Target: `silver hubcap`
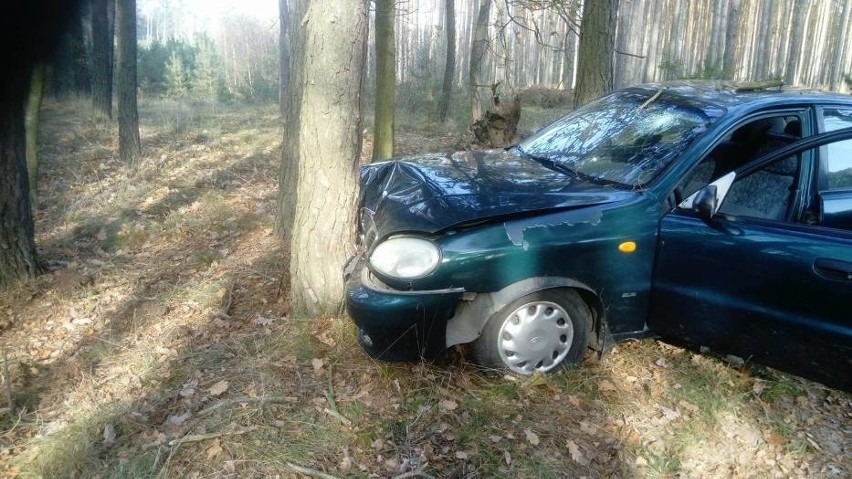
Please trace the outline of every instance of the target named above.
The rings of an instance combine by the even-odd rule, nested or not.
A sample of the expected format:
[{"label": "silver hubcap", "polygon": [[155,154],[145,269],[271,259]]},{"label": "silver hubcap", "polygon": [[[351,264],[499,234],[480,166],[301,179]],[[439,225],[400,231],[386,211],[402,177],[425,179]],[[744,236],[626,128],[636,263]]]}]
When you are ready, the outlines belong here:
[{"label": "silver hubcap", "polygon": [[534,301],[523,305],[515,310],[504,320],[497,339],[499,354],[504,364],[513,371],[525,375],[532,374],[535,370],[546,372],[557,366],[569,352],[573,339],[573,327],[569,316],[563,308],[555,303],[544,301]]}]

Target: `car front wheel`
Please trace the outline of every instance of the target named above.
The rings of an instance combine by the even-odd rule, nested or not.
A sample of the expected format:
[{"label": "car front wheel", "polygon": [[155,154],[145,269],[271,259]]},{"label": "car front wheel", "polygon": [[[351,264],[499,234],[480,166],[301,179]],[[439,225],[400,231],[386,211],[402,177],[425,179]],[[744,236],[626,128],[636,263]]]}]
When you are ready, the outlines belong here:
[{"label": "car front wheel", "polygon": [[583,357],[587,349],[591,319],[589,308],[575,291],[564,289],[555,289],[531,293],[511,303],[490,317],[480,336],[472,345],[475,358],[483,366],[499,369],[507,369],[520,375],[529,375],[537,371],[544,373],[564,367],[577,365]]}]

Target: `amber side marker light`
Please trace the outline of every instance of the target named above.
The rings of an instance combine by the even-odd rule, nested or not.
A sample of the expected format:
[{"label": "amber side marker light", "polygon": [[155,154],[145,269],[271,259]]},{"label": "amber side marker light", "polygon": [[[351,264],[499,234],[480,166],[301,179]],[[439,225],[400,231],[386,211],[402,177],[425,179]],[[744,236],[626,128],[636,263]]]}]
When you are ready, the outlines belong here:
[{"label": "amber side marker light", "polygon": [[624,253],[632,253],[636,251],[637,247],[636,243],[632,241],[627,241],[619,244],[618,247],[619,251],[623,252]]}]

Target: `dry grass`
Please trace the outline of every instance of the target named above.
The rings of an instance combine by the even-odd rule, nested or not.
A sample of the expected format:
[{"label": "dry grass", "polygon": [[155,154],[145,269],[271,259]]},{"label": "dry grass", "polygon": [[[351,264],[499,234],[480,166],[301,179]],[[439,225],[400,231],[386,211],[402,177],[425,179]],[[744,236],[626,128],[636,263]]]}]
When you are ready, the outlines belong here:
[{"label": "dry grass", "polygon": [[[458,351],[435,363],[381,363],[370,360],[358,349],[347,319],[290,317],[280,279],[287,269],[287,251],[271,233],[281,132],[275,108],[232,107],[200,112],[182,111],[179,129],[170,106],[153,102],[142,105],[144,161],[136,171],[127,171],[116,159],[115,131],[84,119],[89,105],[47,104],[44,115],[44,164],[37,224],[39,251],[50,271],[36,280],[0,292],[0,345],[10,358],[10,386],[18,413],[0,415],[0,472],[9,475],[52,477],[123,477],[296,476],[299,467],[340,476],[392,476],[416,472],[437,477],[689,476],[694,477],[767,476],[849,477],[852,406],[849,395],[763,368],[734,367],[716,359],[652,341],[624,343],[602,361],[552,376],[523,379],[494,376],[466,362]],[[408,127],[401,137],[403,152],[458,141],[459,136],[431,127],[426,131]]]}]

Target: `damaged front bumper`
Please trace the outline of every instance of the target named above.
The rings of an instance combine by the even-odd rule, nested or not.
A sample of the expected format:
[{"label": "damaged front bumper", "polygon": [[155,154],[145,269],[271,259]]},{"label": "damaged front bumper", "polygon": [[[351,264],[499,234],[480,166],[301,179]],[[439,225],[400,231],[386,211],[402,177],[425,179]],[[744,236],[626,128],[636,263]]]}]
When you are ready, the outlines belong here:
[{"label": "damaged front bumper", "polygon": [[408,360],[437,357],[446,350],[446,335],[447,323],[452,316],[465,290],[460,288],[426,291],[401,291],[390,288],[373,277],[362,257],[356,256],[348,262],[343,271],[346,288],[346,309],[358,328],[358,343],[372,357],[385,360]]}]

